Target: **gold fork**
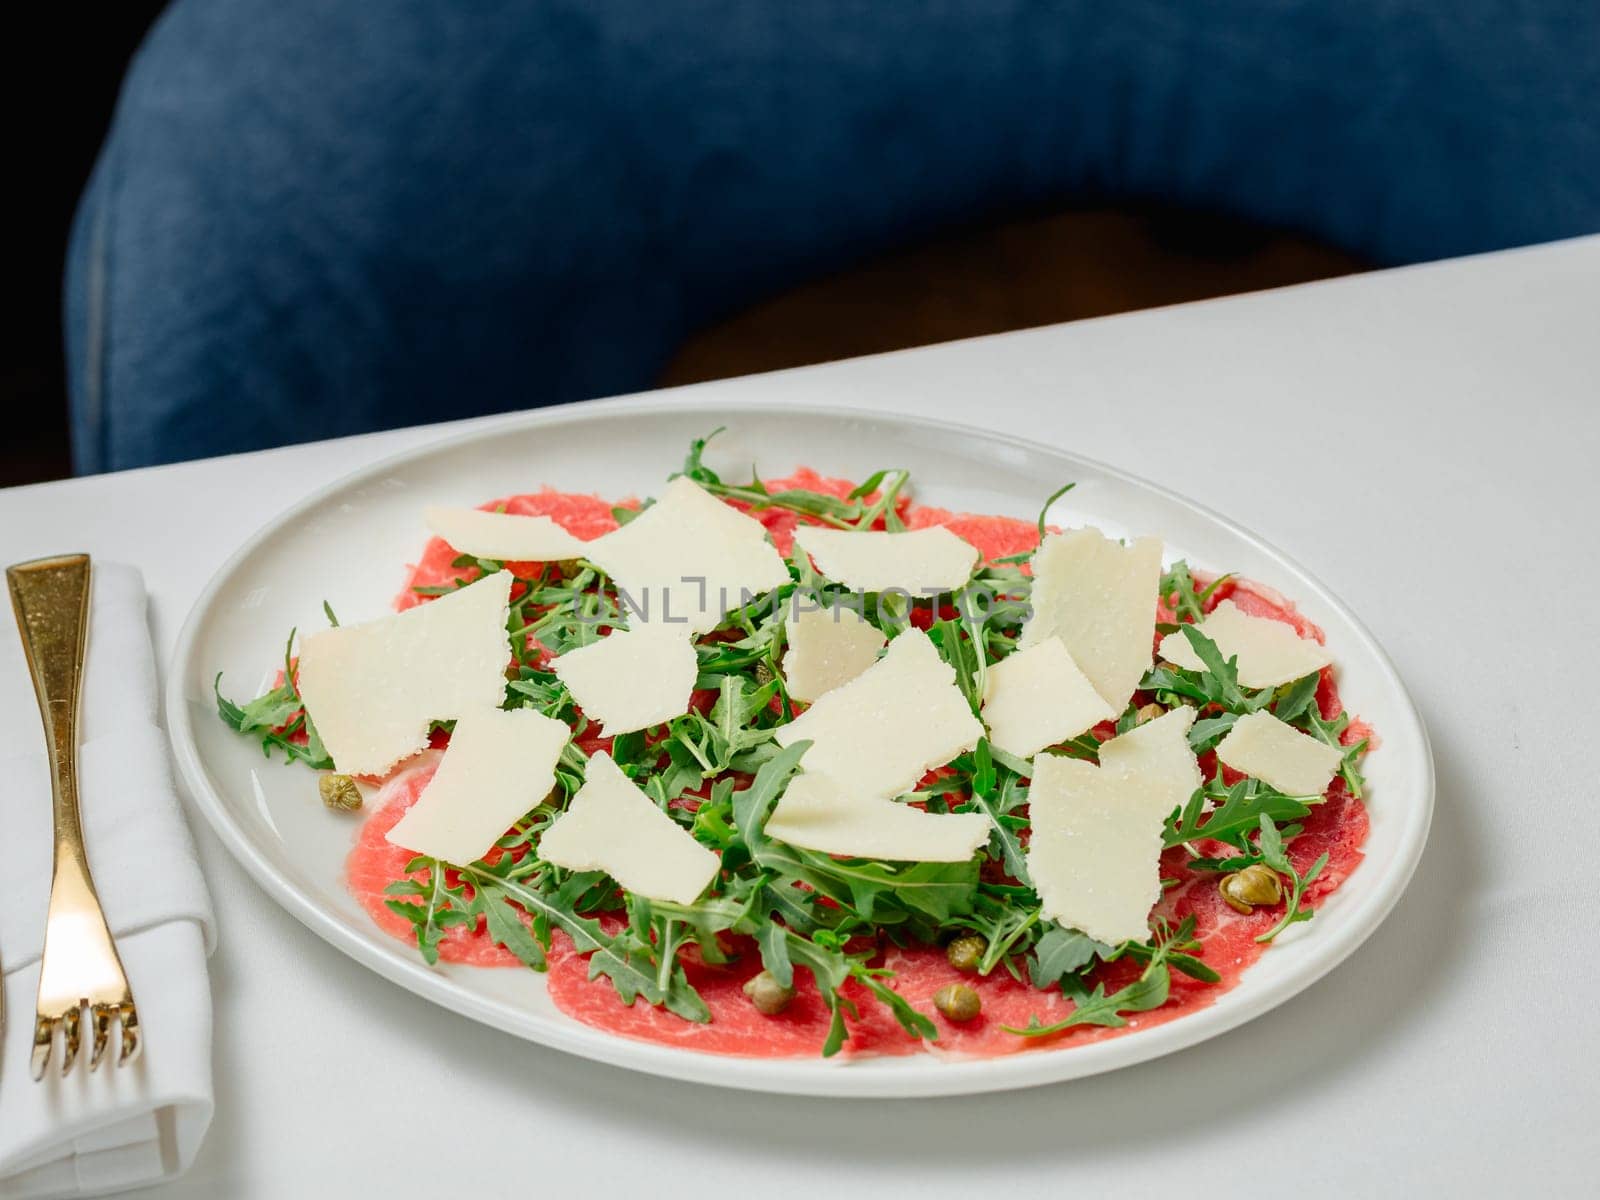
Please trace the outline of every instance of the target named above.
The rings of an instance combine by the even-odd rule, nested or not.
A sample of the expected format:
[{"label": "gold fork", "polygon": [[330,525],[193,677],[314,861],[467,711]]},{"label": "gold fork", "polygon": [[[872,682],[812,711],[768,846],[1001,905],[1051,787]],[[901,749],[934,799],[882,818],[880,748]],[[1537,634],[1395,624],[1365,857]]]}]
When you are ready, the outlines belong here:
[{"label": "gold fork", "polygon": [[63,1074],[70,1072],[79,1055],[82,1011],[88,1007],[93,1040],[90,1069],[98,1067],[107,1049],[113,1020],[121,1021],[119,1066],[136,1058],[141,1042],[135,1004],[92,881],[83,840],[77,789],[77,732],[87,631],[91,567],[87,554],[36,560],[9,567],[6,575],[47,738],[52,780],[55,849],[52,886],[40,973],[32,1063],[34,1079],[42,1078],[50,1062],[56,1030],[64,1034]]}]

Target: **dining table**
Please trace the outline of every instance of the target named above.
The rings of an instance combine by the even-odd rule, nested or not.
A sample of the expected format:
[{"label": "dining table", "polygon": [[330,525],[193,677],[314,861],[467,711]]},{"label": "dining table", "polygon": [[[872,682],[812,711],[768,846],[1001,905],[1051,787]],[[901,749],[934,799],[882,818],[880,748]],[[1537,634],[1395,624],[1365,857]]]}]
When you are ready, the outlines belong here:
[{"label": "dining table", "polygon": [[[647,403],[831,404],[985,426],[1099,460],[1195,499],[1284,549],[1347,601],[1391,656],[1429,727],[1438,796],[1429,842],[1406,894],[1373,936],[1330,974],[1264,1016],[1185,1051],[1102,1075],[1017,1092],[857,1101],[743,1093],[637,1074],[518,1040],[403,991],[318,939],[253,883],[191,806],[189,814],[217,914],[218,946],[211,960],[216,1116],[192,1169],[152,1197],[699,1195],[1123,1195],[1178,1188],[1237,1195],[1580,1194],[1592,1186],[1600,1092],[1595,903],[1586,893],[1600,845],[1600,259],[1598,236],[652,392]],[[77,551],[137,565],[147,582],[157,662],[168,663],[185,616],[215,570],[256,529],[308,493],[385,456],[508,417],[489,416],[0,491],[0,561]]]}]

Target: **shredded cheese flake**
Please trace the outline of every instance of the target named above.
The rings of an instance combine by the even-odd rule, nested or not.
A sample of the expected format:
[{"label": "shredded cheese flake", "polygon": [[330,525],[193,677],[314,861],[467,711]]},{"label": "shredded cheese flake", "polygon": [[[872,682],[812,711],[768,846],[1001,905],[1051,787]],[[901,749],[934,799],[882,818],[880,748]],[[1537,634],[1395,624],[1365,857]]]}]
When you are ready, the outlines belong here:
[{"label": "shredded cheese flake", "polygon": [[425,510],[424,519],[429,529],[461,554],[505,562],[552,562],[576,559],[585,556],[587,544],[545,515],[522,515],[468,508],[431,507]]},{"label": "shredded cheese flake", "polygon": [[1056,635],[1027,648],[1015,651],[987,669],[982,715],[994,745],[1020,758],[1030,758],[1044,748],[1080,735],[1103,721],[1116,719],[1117,711],[1102,698]]},{"label": "shredded cheese flake", "polygon": [[554,786],[556,766],[571,734],[565,723],[529,709],[481,709],[458,717],[448,746],[418,800],[385,835],[391,843],[450,863],[465,864],[482,858],[518,819],[545,800]]},{"label": "shredded cheese flake", "polygon": [[926,634],[912,627],[892,640],[883,658],[857,678],[823,695],[792,723],[777,730],[776,740],[784,747],[809,738],[813,743],[801,760],[804,771],[829,775],[855,795],[889,797],[908,791],[930,770],[975,747],[984,732],[957,684],[954,669],[944,662]]},{"label": "shredded cheese flake", "polygon": [[1155,538],[1140,538],[1126,547],[1090,527],[1048,536],[1034,556],[1033,613],[1024,626],[1019,644],[1024,649],[1056,635],[1100,695],[1118,712],[1125,706],[1151,664],[1161,567],[1161,542]]},{"label": "shredded cheese flake", "polygon": [[1149,936],[1148,913],[1159,897],[1163,821],[1201,785],[1201,773],[1186,738],[1196,710],[1183,706],[1101,745],[1099,765],[1044,753],[1035,759],[1029,797],[1032,832],[1026,861],[1045,915],[1111,946],[1125,940],[1145,941]]},{"label": "shredded cheese flake", "polygon": [[[1300,637],[1294,628],[1285,622],[1246,614],[1230,600],[1223,600],[1195,627],[1214,642],[1225,661],[1235,657],[1239,684],[1250,689],[1270,687],[1297,680],[1331,663],[1331,657],[1320,643]],[[1181,630],[1164,636],[1158,650],[1163,659],[1188,670],[1201,671],[1204,665]]]},{"label": "shredded cheese flake", "polygon": [[980,813],[933,814],[887,798],[850,795],[832,777],[807,773],[793,779],[765,824],[767,836],[801,847],[833,854],[904,861],[965,862],[989,840],[989,819]]},{"label": "shredded cheese flake", "polygon": [[820,574],[860,592],[903,591],[914,597],[934,595],[959,589],[967,583],[980,555],[975,547],[942,525],[911,531],[849,531],[802,525],[795,533],[795,542],[809,555]]},{"label": "shredded cheese flake", "polygon": [[783,659],[783,670],[788,693],[792,699],[809,703],[855,678],[874,664],[886,642],[885,635],[851,608],[836,604],[823,607],[804,607],[785,615],[787,649]]},{"label": "shredded cheese flake", "polygon": [[659,725],[688,711],[698,668],[695,646],[685,633],[673,628],[646,627],[638,630],[618,631],[554,659],[550,667],[571,692],[583,714],[601,723],[606,737]]},{"label": "shredded cheese flake", "polygon": [[1300,796],[1320,796],[1326,791],[1343,757],[1342,749],[1322,742],[1294,728],[1266,711],[1242,715],[1215,749],[1219,760],[1235,770],[1257,779],[1286,794]]},{"label": "shredded cheese flake", "polygon": [[712,496],[685,476],[669,482],[658,501],[619,529],[586,544],[586,557],[609,575],[619,589],[619,599],[631,628],[657,626],[699,634],[713,630],[727,613],[790,581],[787,567],[759,522]]},{"label": "shredded cheese flake", "polygon": [[625,889],[647,898],[685,904],[693,903],[716,876],[720,865],[718,854],[703,845],[662,810],[624,774],[607,753],[602,751],[589,758],[585,781],[568,808],[541,836],[538,851],[543,860],[574,871],[603,870]]},{"label": "shredded cheese flake", "polygon": [[505,672],[511,656],[506,626],[512,576],[503,570],[413,609],[362,624],[333,627],[302,638],[296,679],[307,713],[338,769],[347,774],[380,775],[399,760],[426,748],[431,721],[455,719],[472,710],[498,707],[504,698]]}]

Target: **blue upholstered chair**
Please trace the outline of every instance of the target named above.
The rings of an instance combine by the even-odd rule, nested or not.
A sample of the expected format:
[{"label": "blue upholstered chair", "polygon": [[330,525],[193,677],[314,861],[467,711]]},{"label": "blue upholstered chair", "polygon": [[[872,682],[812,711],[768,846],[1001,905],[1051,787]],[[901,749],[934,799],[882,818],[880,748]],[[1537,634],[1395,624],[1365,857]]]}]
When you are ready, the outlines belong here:
[{"label": "blue upholstered chair", "polygon": [[1584,0],[1512,5],[1484,0],[1219,0],[1215,1],[908,0],[473,0],[177,0],[132,64],[108,141],[78,212],[68,267],[67,327],[77,467],[89,472],[642,388],[687,333],[772,291],[946,229],[1084,201],[1165,200],[1300,230],[1380,262],[1401,263],[1544,240],[1600,229],[1600,8]]}]

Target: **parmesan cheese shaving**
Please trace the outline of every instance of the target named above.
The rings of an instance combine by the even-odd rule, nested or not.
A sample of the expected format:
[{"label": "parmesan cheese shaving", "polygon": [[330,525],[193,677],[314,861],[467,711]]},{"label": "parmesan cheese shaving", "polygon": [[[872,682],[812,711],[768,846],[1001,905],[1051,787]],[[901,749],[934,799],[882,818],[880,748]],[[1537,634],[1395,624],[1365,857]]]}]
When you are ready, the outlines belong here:
[{"label": "parmesan cheese shaving", "polygon": [[520,515],[467,508],[431,507],[425,510],[424,519],[429,529],[460,553],[491,560],[522,562],[553,562],[580,558],[585,555],[587,544],[570,533],[546,515]]},{"label": "parmesan cheese shaving", "polygon": [[832,854],[905,861],[964,862],[988,841],[990,827],[988,818],[981,814],[934,814],[885,798],[850,795],[830,776],[807,773],[794,777],[765,825],[766,835],[793,845]]},{"label": "parmesan cheese shaving", "polygon": [[634,631],[618,631],[554,659],[550,667],[570,691],[585,715],[601,723],[606,737],[658,725],[688,711],[698,668],[695,646],[681,627],[647,627]]},{"label": "parmesan cheese shaving", "polygon": [[1016,650],[987,669],[982,715],[994,745],[1020,758],[1030,758],[1044,748],[1079,735],[1102,721],[1115,719],[1118,713],[1102,698],[1055,635],[1024,649]]},{"label": "parmesan cheese shaving", "polygon": [[458,865],[481,859],[519,818],[542,802],[554,787],[556,765],[571,733],[564,723],[530,709],[481,709],[459,717],[436,771],[417,801],[385,835],[391,843]]},{"label": "parmesan cheese shaving", "polygon": [[905,532],[838,530],[802,525],[795,532],[795,543],[808,553],[820,574],[863,593],[898,589],[918,597],[957,590],[967,582],[979,557],[978,549],[941,525]]},{"label": "parmesan cheese shaving", "polygon": [[874,664],[886,642],[885,635],[852,609],[838,605],[814,609],[808,608],[785,615],[785,635],[788,645],[783,660],[783,670],[788,693],[793,699],[809,703],[855,678]]},{"label": "parmesan cheese shaving", "polygon": [[1044,753],[1035,759],[1029,797],[1032,834],[1026,861],[1045,915],[1111,946],[1126,940],[1144,941],[1149,935],[1148,914],[1161,893],[1159,864],[1165,818],[1201,785],[1201,774],[1186,737],[1196,713],[1184,706],[1101,745],[1101,766]]},{"label": "parmesan cheese shaving", "polygon": [[712,496],[685,476],[669,482],[658,501],[624,526],[586,544],[586,557],[609,575],[621,591],[620,600],[631,628],[655,626],[697,634],[712,631],[728,612],[790,581],[789,571],[759,522]]},{"label": "parmesan cheese shaving", "polygon": [[1105,537],[1098,529],[1084,528],[1047,536],[1033,559],[1032,614],[1024,626],[1019,644],[1024,649],[1056,635],[1101,696],[1120,712],[1151,665],[1161,566],[1161,542],[1156,538],[1141,538],[1126,546]]},{"label": "parmesan cheese shaving", "polygon": [[496,708],[504,699],[505,671],[511,655],[506,626],[512,576],[503,570],[425,604],[368,623],[335,627],[305,636],[300,647],[296,682],[311,721],[340,772],[363,775],[379,775],[399,760],[426,748],[431,721],[455,719],[472,710]]},{"label": "parmesan cheese shaving", "polygon": [[974,748],[984,732],[957,684],[954,669],[944,662],[926,634],[912,627],[892,640],[883,658],[857,678],[821,696],[808,710],[774,735],[782,747],[807,739],[813,742],[801,761],[805,772],[830,775],[855,796],[891,797],[912,789],[928,770],[946,763],[959,754]]},{"label": "parmesan cheese shaving", "polygon": [[[1284,622],[1246,614],[1230,600],[1224,600],[1195,627],[1213,641],[1224,659],[1237,658],[1238,682],[1249,689],[1277,686],[1303,677],[1331,663],[1331,657],[1320,643],[1300,637],[1292,626]],[[1203,664],[1181,630],[1164,636],[1158,650],[1163,659],[1187,670],[1203,670]]]},{"label": "parmesan cheese shaving", "polygon": [[1300,796],[1320,796],[1326,791],[1343,757],[1340,747],[1328,745],[1296,729],[1269,713],[1262,711],[1240,717],[1216,748],[1218,759],[1235,770],[1257,779],[1286,794]]},{"label": "parmesan cheese shaving", "polygon": [[721,863],[717,854],[699,842],[662,810],[624,774],[607,753],[599,752],[589,759],[585,781],[568,808],[542,835],[537,852],[546,861],[574,871],[602,870],[629,891],[648,898],[684,904],[693,903],[716,876]]}]

